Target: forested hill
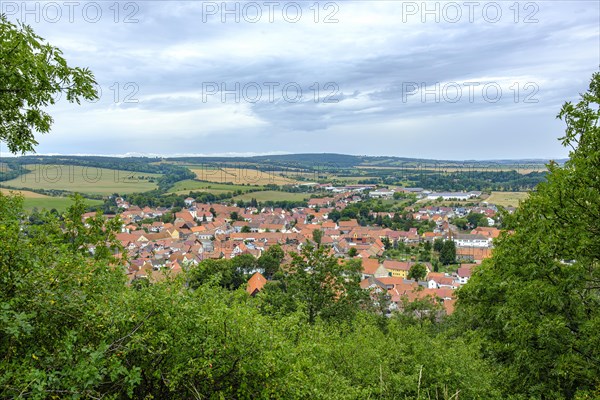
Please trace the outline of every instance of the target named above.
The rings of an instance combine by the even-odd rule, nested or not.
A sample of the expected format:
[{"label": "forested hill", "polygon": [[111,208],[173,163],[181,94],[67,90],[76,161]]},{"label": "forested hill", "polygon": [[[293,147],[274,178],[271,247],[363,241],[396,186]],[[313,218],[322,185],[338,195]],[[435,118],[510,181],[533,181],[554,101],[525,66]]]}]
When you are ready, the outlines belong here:
[{"label": "forested hill", "polygon": [[[319,165],[346,168],[365,166],[376,168],[381,167],[433,167],[437,166],[481,168],[495,166],[504,168],[528,166],[534,168],[543,169],[550,160],[536,159],[471,160],[443,160],[387,156],[363,156],[328,153],[305,153],[303,154],[286,154],[243,157],[236,156],[228,157],[145,157],[139,156],[133,157],[99,156],[59,155],[39,155],[4,158],[3,162],[11,164],[31,164],[35,163],[50,164],[65,164],[111,168],[117,166],[121,169],[126,170],[148,172],[159,172],[163,163],[168,162],[187,164],[202,164],[221,163],[225,164],[242,163],[288,166],[314,167]],[[562,165],[566,159],[553,160]]]}]

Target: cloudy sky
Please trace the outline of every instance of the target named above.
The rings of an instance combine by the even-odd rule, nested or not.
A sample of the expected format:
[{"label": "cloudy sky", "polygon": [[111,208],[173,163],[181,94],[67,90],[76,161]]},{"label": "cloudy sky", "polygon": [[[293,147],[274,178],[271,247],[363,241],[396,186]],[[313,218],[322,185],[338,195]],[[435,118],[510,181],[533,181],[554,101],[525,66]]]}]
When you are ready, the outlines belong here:
[{"label": "cloudy sky", "polygon": [[102,95],[99,101],[78,106],[61,101],[49,110],[56,120],[51,133],[40,138],[39,154],[246,154],[322,152],[448,159],[564,158],[567,154],[557,140],[565,126],[554,118],[565,100],[576,100],[600,65],[600,3],[596,1],[475,1],[471,2],[403,1],[268,1],[246,2],[159,1],[30,2],[0,0],[3,13],[27,23],[52,44],[61,48],[71,65],[89,67],[95,74]]}]

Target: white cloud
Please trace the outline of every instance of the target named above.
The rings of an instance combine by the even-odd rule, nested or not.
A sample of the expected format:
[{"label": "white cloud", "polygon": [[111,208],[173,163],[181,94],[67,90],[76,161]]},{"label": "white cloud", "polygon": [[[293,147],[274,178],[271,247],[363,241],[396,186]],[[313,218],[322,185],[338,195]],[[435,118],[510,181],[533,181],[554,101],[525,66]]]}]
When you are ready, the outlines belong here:
[{"label": "white cloud", "polygon": [[[77,107],[61,103],[51,110],[56,120],[52,134],[42,136],[38,152],[123,154],[127,152],[155,153],[296,152],[321,152],[325,151],[447,158],[470,158],[551,157],[566,154],[554,138],[561,135],[554,117],[561,103],[585,91],[591,73],[598,70],[600,28],[597,23],[600,11],[593,1],[535,3],[539,9],[521,9],[515,24],[510,2],[502,2],[502,19],[491,24],[478,8],[471,24],[464,10],[459,23],[449,23],[447,15],[440,14],[440,23],[433,22],[434,16],[411,12],[408,2],[382,1],[339,1],[325,9],[326,2],[318,2],[319,14],[316,24],[314,2],[304,3],[299,23],[287,23],[278,7],[272,24],[264,14],[259,23],[229,21],[222,24],[220,14],[204,16],[208,2],[184,1],[139,1],[136,9],[120,9],[117,23],[110,2],[103,3],[103,19],[94,25],[79,18],[73,23],[28,23],[51,43],[62,48],[70,64],[91,67],[103,89],[102,101]],[[455,104],[418,101],[415,95],[403,103],[402,90],[407,82],[444,85],[449,82],[498,82],[507,100],[496,103],[460,101]],[[301,103],[236,101],[213,96],[208,102],[202,95],[203,82],[239,84],[273,82],[299,82],[305,95]],[[508,101],[516,81],[520,86],[533,81],[538,87],[538,104]],[[316,81],[321,87],[329,81],[338,85],[336,104],[313,103],[311,87]],[[125,83],[136,83],[138,104],[123,103]],[[427,2],[442,11],[450,2]],[[537,23],[522,23],[532,10]],[[116,104],[113,98],[115,82],[120,90]],[[138,23],[122,23],[128,14]],[[338,23],[322,23],[328,14]]]}]

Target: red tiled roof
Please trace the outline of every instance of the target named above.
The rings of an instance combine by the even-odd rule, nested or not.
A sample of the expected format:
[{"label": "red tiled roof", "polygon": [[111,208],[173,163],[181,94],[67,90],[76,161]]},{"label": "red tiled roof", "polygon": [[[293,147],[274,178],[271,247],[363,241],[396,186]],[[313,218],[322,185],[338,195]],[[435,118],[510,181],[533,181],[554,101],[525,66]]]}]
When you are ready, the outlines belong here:
[{"label": "red tiled roof", "polygon": [[259,272],[256,272],[248,281],[247,287],[246,290],[250,295],[253,295],[261,290],[267,282],[266,278]]}]

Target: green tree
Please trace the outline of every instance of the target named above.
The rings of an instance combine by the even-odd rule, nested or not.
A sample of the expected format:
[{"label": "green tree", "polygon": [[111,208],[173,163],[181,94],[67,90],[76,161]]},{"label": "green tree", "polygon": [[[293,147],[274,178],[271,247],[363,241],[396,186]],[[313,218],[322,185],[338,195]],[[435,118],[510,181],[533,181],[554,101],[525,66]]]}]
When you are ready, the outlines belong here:
[{"label": "green tree", "polygon": [[256,258],[250,254],[241,254],[231,259],[231,266],[234,272],[243,274],[245,276],[249,275],[253,271],[257,268],[258,264]]},{"label": "green tree", "polygon": [[365,299],[366,293],[360,288],[361,268],[360,262],[352,262],[340,263],[338,259],[327,254],[328,249],[324,247],[316,248],[309,243],[305,243],[300,254],[291,253],[292,262],[289,266],[284,278],[288,293],[292,298],[299,302],[306,311],[308,322],[313,324],[319,316],[326,319],[334,318],[339,320],[350,319],[357,311],[359,306]]},{"label": "green tree", "polygon": [[424,279],[427,275],[427,269],[425,265],[421,263],[416,263],[410,267],[410,269],[408,273],[408,277],[409,279],[413,279],[417,281],[420,281]]},{"label": "green tree", "polygon": [[284,257],[284,253],[280,245],[272,245],[264,252],[258,260],[258,267],[263,270],[263,274],[267,279],[271,279],[279,270]]},{"label": "green tree", "polygon": [[[115,248],[118,244],[109,242],[115,225],[106,224],[99,230],[96,225],[98,221],[103,220],[99,215],[89,228],[81,224],[81,211],[80,198],[66,211],[64,225],[53,214],[44,212],[37,216],[45,222],[34,226],[24,217],[22,196],[0,196],[0,309],[0,375],[0,398],[15,398],[21,396],[36,398],[48,398],[57,393],[75,397],[98,397],[100,392],[111,393],[111,388],[100,388],[106,383],[112,387],[112,397],[119,393],[130,394],[139,376],[138,369],[127,365],[111,347],[120,336],[127,335],[113,321],[124,319],[119,305],[125,302],[125,275],[110,252],[100,251],[100,243],[107,248]],[[92,258],[88,250],[95,245],[97,251]]]},{"label": "green tree", "polygon": [[432,245],[430,241],[425,241],[423,248],[426,252],[430,252],[432,249]]},{"label": "green tree", "polygon": [[441,252],[442,249],[444,244],[444,240],[440,238],[438,238],[434,240],[433,247],[434,251]]},{"label": "green tree", "polygon": [[312,233],[313,240],[316,244],[317,248],[320,247],[323,235],[323,231],[319,229],[315,229]]},{"label": "green tree", "polygon": [[356,247],[351,247],[348,251],[348,256],[351,257],[355,257],[357,255],[357,251]]},{"label": "green tree", "polygon": [[439,259],[442,264],[446,265],[451,264],[456,262],[456,248],[455,244],[453,240],[445,240],[441,250]]},{"label": "green tree", "polygon": [[250,233],[251,231],[250,227],[247,225],[243,225],[241,229],[241,233]]},{"label": "green tree", "polygon": [[6,15],[0,15],[0,141],[4,141],[12,153],[33,151],[38,142],[34,138],[34,132],[49,133],[53,120],[46,111],[46,107],[55,104],[59,94],[64,94],[68,101],[80,103],[81,99],[93,100],[97,98],[94,76],[89,70],[77,67],[70,67],[62,56],[61,50],[47,43],[28,26],[22,24],[16,25],[7,20]]},{"label": "green tree", "polygon": [[[452,223],[462,230],[466,230],[468,227],[469,220],[468,220],[465,218],[456,218],[452,220]],[[482,215],[480,214],[468,214],[471,215]]]},{"label": "green tree", "polygon": [[459,291],[459,310],[466,328],[476,330],[478,336],[484,338],[484,353],[504,366],[500,380],[506,393],[520,395],[527,398],[555,399],[597,398],[600,385],[600,228],[598,221],[600,206],[600,128],[598,124],[600,97],[600,74],[595,73],[588,90],[577,104],[565,103],[557,117],[566,122],[566,134],[559,140],[571,149],[568,160],[563,167],[552,161],[548,165],[547,182],[539,184],[513,215],[504,215],[503,224],[514,233],[503,233],[496,243],[493,256],[476,269],[469,283]]},{"label": "green tree", "polygon": [[388,237],[384,237],[382,240],[383,245],[385,250],[390,250],[392,247],[392,243],[390,239]]},{"label": "green tree", "polygon": [[196,289],[205,284],[209,283],[213,283],[226,289],[233,290],[237,289],[246,282],[245,276],[245,272],[242,267],[246,267],[245,259],[240,262],[234,261],[236,257],[230,260],[224,259],[216,259],[218,260],[209,259],[201,261],[198,265],[191,268],[188,272],[189,288]]},{"label": "green tree", "polygon": [[488,223],[487,218],[484,214],[471,212],[467,215],[466,219],[470,225],[471,224],[473,227],[484,226],[482,227],[488,226]]}]

